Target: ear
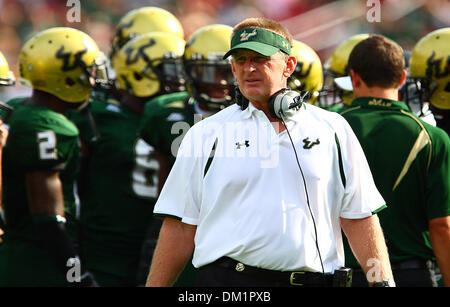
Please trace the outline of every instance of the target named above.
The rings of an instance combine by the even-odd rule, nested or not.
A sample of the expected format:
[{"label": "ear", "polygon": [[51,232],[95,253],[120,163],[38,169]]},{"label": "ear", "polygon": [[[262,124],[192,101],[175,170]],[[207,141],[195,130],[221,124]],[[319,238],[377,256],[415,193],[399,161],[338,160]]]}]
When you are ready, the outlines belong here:
[{"label": "ear", "polygon": [[357,88],[361,86],[361,81],[362,81],[360,76],[352,69],[350,69],[350,73],[353,89]]},{"label": "ear", "polygon": [[283,73],[283,75],[287,78],[289,78],[294,71],[297,64],[297,60],[295,56],[291,55],[290,55],[288,60],[286,64],[286,67]]},{"label": "ear", "polygon": [[407,75],[407,72],[404,68],[403,70],[402,77],[400,83],[398,84],[398,88],[402,86],[404,83],[406,79]]}]

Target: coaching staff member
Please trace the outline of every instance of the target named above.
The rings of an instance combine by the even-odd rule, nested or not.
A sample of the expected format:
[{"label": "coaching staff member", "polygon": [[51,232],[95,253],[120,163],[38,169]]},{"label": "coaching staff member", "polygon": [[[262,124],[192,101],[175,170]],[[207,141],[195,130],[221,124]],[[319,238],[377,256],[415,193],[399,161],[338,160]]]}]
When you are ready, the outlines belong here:
[{"label": "coaching staff member", "polygon": [[180,147],[177,158],[153,212],[165,216],[147,282],[147,286],[169,286],[173,283],[193,252],[193,265],[198,268],[198,284],[209,286],[284,286],[295,285],[312,286],[331,285],[333,272],[344,265],[341,226],[348,237],[354,251],[363,267],[368,269],[367,264],[370,258],[378,260],[380,281],[393,280],[386,247],[376,212],[386,205],[377,190],[362,150],[350,127],[341,116],[305,103],[295,112],[286,112],[285,121],[289,131],[277,116],[269,111],[269,98],[280,95],[296,65],[296,58],[290,54],[292,38],[286,29],[274,21],[263,18],[249,18],[234,27],[231,42],[231,49],[224,57],[232,56],[232,70],[243,96],[239,102],[199,122],[188,131]]},{"label": "coaching staff member", "polygon": [[[406,74],[402,48],[396,43],[380,35],[372,35],[355,46],[350,55],[348,64],[355,99],[349,108],[340,114],[347,120],[355,132],[365,153],[378,188],[389,207],[378,214],[386,239],[395,280],[398,286],[435,286],[433,266],[436,260],[442,274],[445,284],[450,287],[450,140],[445,131],[428,124],[412,114],[405,103],[398,101],[398,87],[404,81]],[[354,279],[354,286],[366,285],[363,274],[355,270]],[[353,267],[358,265],[352,256],[349,248],[346,248],[346,264]]]}]

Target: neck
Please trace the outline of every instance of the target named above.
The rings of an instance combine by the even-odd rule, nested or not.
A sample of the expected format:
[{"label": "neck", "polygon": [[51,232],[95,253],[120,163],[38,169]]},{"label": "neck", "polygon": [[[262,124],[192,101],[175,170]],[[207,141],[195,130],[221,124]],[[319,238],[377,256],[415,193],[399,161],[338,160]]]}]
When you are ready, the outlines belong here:
[{"label": "neck", "polygon": [[38,90],[34,90],[32,96],[30,97],[30,101],[31,105],[36,105],[43,106],[54,111],[58,113],[64,114],[70,106],[69,103],[64,101],[53,95]]},{"label": "neck", "polygon": [[372,87],[368,87],[364,89],[354,89],[354,96],[355,98],[364,97],[372,97],[385,99],[394,100],[398,100],[398,89],[396,88],[388,88]]},{"label": "neck", "polygon": [[122,96],[121,103],[123,105],[130,109],[133,112],[138,115],[142,116],[144,112],[145,103],[151,98],[147,97],[138,97],[133,95],[127,94],[126,94]]},{"label": "neck", "polygon": [[277,134],[281,133],[282,132],[286,129],[284,125],[283,124],[281,119],[276,117],[275,118],[271,116],[268,110],[268,102],[261,103],[261,102],[254,101],[250,101],[253,105],[253,106],[259,110],[263,111],[264,113],[271,123]]}]

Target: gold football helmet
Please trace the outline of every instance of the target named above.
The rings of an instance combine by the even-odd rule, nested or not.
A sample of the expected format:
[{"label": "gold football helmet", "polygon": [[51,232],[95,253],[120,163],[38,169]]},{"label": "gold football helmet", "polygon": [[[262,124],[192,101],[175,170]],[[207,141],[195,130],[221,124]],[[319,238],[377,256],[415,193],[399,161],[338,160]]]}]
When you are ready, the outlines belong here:
[{"label": "gold football helmet", "polygon": [[100,52],[97,45],[90,36],[79,30],[67,27],[55,27],[40,32],[36,34],[24,44],[19,55],[19,60],[20,80],[23,85],[52,94],[64,101],[72,103],[82,103],[88,98],[93,87],[100,77],[105,75],[100,73],[99,69],[105,66],[106,60],[105,56]]},{"label": "gold football helmet", "polygon": [[188,83],[187,90],[195,99],[202,108],[211,111],[219,111],[232,103],[234,95],[234,86],[235,82],[229,61],[222,58],[230,48],[232,27],[220,24],[216,24],[203,27],[194,32],[188,40],[186,46],[184,57],[184,62]]},{"label": "gold football helmet", "polygon": [[358,34],[353,36],[352,36],[338,46],[324,65],[324,85],[319,96],[319,104],[325,107],[341,103],[349,105],[353,99],[353,92],[341,89],[334,84],[334,79],[348,75],[347,67],[350,54],[356,44],[369,37],[369,34]]},{"label": "gold football helmet", "polygon": [[113,59],[112,64],[116,72],[116,88],[126,90],[138,97],[148,97],[158,94],[164,94],[176,91],[184,90],[184,85],[185,81],[184,74],[182,57],[184,52],[185,41],[181,38],[172,34],[159,32],[153,32],[138,36],[124,45]]},{"label": "gold football helmet", "polygon": [[410,77],[416,81],[417,87],[421,94],[421,98],[422,102],[428,102],[433,106],[442,110],[450,110],[450,28],[448,27],[432,31],[418,41],[411,53],[409,66]]},{"label": "gold football helmet", "polygon": [[130,11],[121,18],[115,29],[115,33],[112,39],[112,45],[111,58],[130,40],[139,35],[152,32],[161,32],[170,33],[184,40],[184,31],[180,22],[172,13],[164,9],[156,7],[142,7]]},{"label": "gold football helmet", "polygon": [[15,85],[15,78],[14,74],[11,70],[10,72],[9,66],[4,56],[0,51],[0,85],[5,86]]},{"label": "gold football helmet", "polygon": [[314,104],[314,103],[319,95],[319,91],[323,85],[323,73],[321,60],[317,54],[312,48],[300,41],[294,40],[291,50],[291,54],[297,58],[297,65],[294,71],[288,80],[288,85],[292,90],[301,91],[307,91],[311,93],[310,103]]}]

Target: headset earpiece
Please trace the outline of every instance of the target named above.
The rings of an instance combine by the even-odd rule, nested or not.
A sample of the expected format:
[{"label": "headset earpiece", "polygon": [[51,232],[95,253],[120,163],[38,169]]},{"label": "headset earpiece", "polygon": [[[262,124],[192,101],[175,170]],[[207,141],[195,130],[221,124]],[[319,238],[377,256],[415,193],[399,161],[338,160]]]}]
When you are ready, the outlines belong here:
[{"label": "headset earpiece", "polygon": [[271,96],[268,102],[268,110],[270,115],[274,118],[281,118],[282,116],[286,118],[293,116],[300,108],[303,102],[311,97],[310,93],[306,91],[299,92],[290,90],[289,88],[285,88],[278,91]]},{"label": "headset earpiece", "polygon": [[[310,92],[304,91],[298,93],[297,91],[293,91],[288,88],[283,88],[275,93],[271,96],[268,102],[268,111],[270,115],[274,118],[279,118],[282,116],[287,118],[295,114],[300,108],[303,102],[308,100],[311,96]],[[235,96],[236,104],[240,106],[241,110],[245,110],[249,106],[249,101],[242,94],[237,86],[235,86]]]}]

